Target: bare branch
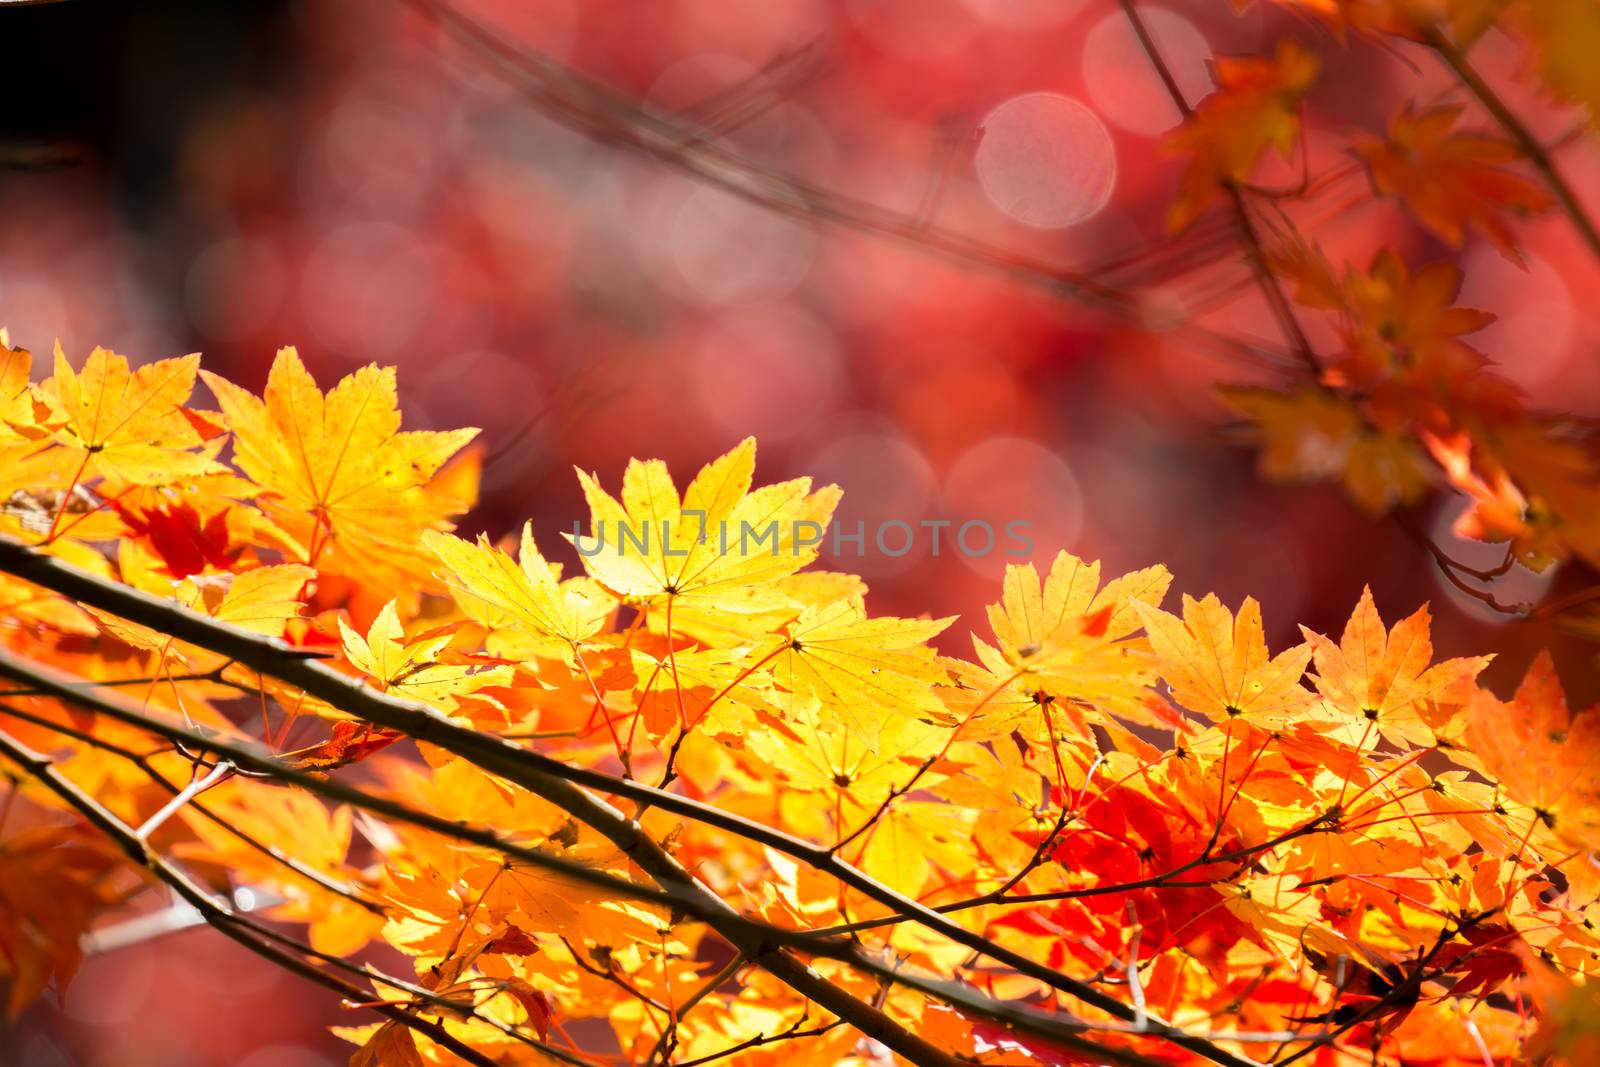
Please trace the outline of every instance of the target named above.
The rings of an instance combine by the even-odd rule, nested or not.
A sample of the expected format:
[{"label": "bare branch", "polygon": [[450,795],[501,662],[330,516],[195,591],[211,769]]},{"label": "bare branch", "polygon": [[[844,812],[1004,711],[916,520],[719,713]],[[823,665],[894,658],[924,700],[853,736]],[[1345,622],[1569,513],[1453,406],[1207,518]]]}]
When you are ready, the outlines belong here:
[{"label": "bare branch", "polygon": [[[1229,204],[1240,242],[1258,285],[1280,327],[1313,377],[1320,376],[1321,368],[1315,352],[1267,258],[1264,246],[1239,183],[1225,177],[1221,184]],[[1122,8],[1142,47],[1181,114],[1186,118],[1192,114],[1192,109],[1132,0],[1120,0]]]},{"label": "bare branch", "polygon": [[501,38],[493,29],[444,0],[406,0],[484,60],[545,116],[595,139],[642,153],[670,168],[746,202],[787,217],[836,226],[886,239],[961,266],[1022,282],[1055,297],[1075,301],[1146,329],[1166,328],[1228,356],[1282,365],[1280,354],[1191,322],[1157,322],[1146,299],[1099,281],[1099,275],[1076,271],[987,244],[967,235],[929,225],[925,219],[902,214],[817,185],[749,159],[693,126],[646,110],[614,94],[560,62]]}]

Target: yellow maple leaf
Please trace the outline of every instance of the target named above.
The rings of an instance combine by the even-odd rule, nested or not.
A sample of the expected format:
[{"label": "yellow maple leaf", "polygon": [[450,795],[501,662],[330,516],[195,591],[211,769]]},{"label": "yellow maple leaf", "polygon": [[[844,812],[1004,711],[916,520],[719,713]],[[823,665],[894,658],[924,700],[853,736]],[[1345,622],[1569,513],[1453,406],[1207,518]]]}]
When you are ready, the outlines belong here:
[{"label": "yellow maple leaf", "polygon": [[978,814],[976,809],[931,801],[908,800],[890,806],[874,826],[863,835],[864,842],[857,864],[869,875],[914,898],[923,891],[935,865],[957,876],[968,874],[976,863],[972,842]]},{"label": "yellow maple leaf", "polygon": [[536,547],[530,524],[524,524],[518,562],[482,537],[474,545],[450,534],[426,531],[421,541],[449,570],[448,586],[468,616],[494,630],[508,630],[525,642],[528,659],[540,654],[571,663],[575,647],[598,632],[614,606],[575,582],[560,582],[559,569],[549,564]]},{"label": "yellow maple leaf", "polygon": [[394,588],[394,578],[414,573],[425,562],[416,547],[419,530],[448,528],[458,502],[455,492],[438,499],[428,492],[428,482],[443,464],[477,434],[477,430],[402,432],[393,368],[364,367],[345,377],[324,396],[292,347],[278,352],[262,399],[209,372],[200,372],[220,403],[227,427],[233,434],[236,466],[266,490],[256,502],[302,546],[303,559],[325,573],[367,578],[369,586]]},{"label": "yellow maple leaf", "polygon": [[852,598],[835,604],[806,608],[784,634],[775,636],[756,650],[771,649],[771,669],[775,682],[790,694],[821,701],[825,717],[848,727],[858,743],[874,751],[885,725],[898,717],[929,718],[942,715],[944,708],[933,687],[949,679],[927,642],[948,627],[955,617],[933,620],[868,617],[861,600]]},{"label": "yellow maple leaf", "polygon": [[[316,577],[315,570],[301,565],[288,564],[262,567],[238,573],[185,578],[169,594],[181,604],[221,621],[264,636],[280,637],[288,620],[299,618],[303,607],[302,593],[307,582]],[[174,643],[173,639],[154,629],[87,607],[103,631],[132,646],[148,650],[167,648]]]},{"label": "yellow maple leaf", "polygon": [[379,611],[365,637],[353,630],[342,618],[338,620],[346,660],[382,685],[385,691],[433,705],[449,707],[455,699],[487,686],[509,683],[514,672],[509,666],[487,666],[469,661],[455,662],[441,661],[440,656],[451,642],[454,631],[444,628],[408,638],[397,614],[394,600]]},{"label": "yellow maple leaf", "polygon": [[25,430],[35,429],[36,412],[30,387],[32,356],[28,350],[10,347],[9,336],[4,329],[0,329],[0,441],[12,440],[26,437]]},{"label": "yellow maple leaf", "polygon": [[40,385],[39,394],[49,410],[46,420],[53,429],[52,438],[79,462],[81,480],[96,477],[113,477],[138,485],[165,484],[180,478],[224,470],[213,458],[197,451],[205,441],[183,410],[192,392],[200,358],[197,354],[158,361],[133,369],[125,357],[100,348],[94,349],[80,372],[74,372],[58,344],[55,353],[53,376]]},{"label": "yellow maple leaf", "polygon": [[1100,586],[1100,562],[1086,562],[1062,550],[1042,583],[1033,564],[1007,566],[1001,601],[987,608],[997,648],[973,635],[973,644],[983,671],[962,671],[975,695],[957,705],[957,713],[973,716],[961,735],[969,740],[1007,732],[1036,709],[1062,700],[1140,720],[1154,671],[1139,642],[1128,640],[1143,624],[1132,603],[1159,604],[1171,582],[1171,573],[1159,565],[1135,571]]},{"label": "yellow maple leaf", "polygon": [[1287,959],[1298,959],[1308,947],[1331,957],[1350,952],[1348,943],[1321,923],[1322,902],[1317,895],[1301,887],[1298,874],[1275,872],[1216,885],[1226,910],[1252,928],[1264,943]]},{"label": "yellow maple leaf", "polygon": [[634,647],[627,650],[635,684],[636,708],[650,737],[657,742],[683,726],[695,728],[730,745],[739,746],[753,709],[775,714],[768,674],[755,668],[759,662],[746,655],[746,648],[681,648],[668,653],[655,654]]},{"label": "yellow maple leaf", "polygon": [[[851,730],[838,728],[817,699],[797,700],[780,723],[748,731],[746,749],[772,767],[790,791],[786,817],[804,832],[822,839],[831,831],[843,836],[877,811],[883,802],[917,775],[920,762],[940,749],[949,731],[906,716],[884,723],[871,744]],[[941,776],[936,769],[918,780],[932,786]]]},{"label": "yellow maple leaf", "polygon": [[798,606],[780,582],[814,560],[840,492],[833,485],[813,492],[808,477],[751,490],[756,448],[754,438],[749,438],[702,469],[680,498],[664,462],[631,460],[624,474],[620,503],[601,488],[596,476],[578,472],[591,512],[591,534],[573,538],[589,574],[620,597],[636,602],[648,612],[651,627],[663,631],[670,620],[675,631],[690,634],[725,631],[731,616],[754,618],[772,610]]}]

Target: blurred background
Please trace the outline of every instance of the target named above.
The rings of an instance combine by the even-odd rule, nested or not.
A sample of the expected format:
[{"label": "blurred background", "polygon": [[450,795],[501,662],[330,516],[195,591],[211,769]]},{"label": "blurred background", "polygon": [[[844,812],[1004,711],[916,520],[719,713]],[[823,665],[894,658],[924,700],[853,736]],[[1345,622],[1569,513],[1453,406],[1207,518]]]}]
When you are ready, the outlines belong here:
[{"label": "blurred background", "polygon": [[[259,392],[275,348],[294,343],[324,385],[367,361],[397,365],[408,427],[483,427],[484,495],[468,526],[500,536],[530,517],[552,555],[582,509],[574,464],[615,485],[628,456],[664,457],[681,480],[748,433],[760,438],[759,481],[809,474],[844,487],[842,522],[1028,522],[1040,563],[1064,548],[1120,571],[1164,561],[1183,591],[1261,598],[1274,647],[1297,639],[1296,622],[1336,633],[1367,581],[1389,621],[1432,599],[1440,655],[1500,650],[1486,680],[1505,692],[1540,644],[1553,644],[1574,698],[1600,697],[1587,650],[1545,625],[1506,621],[1446,585],[1396,522],[1364,518],[1335,488],[1264,485],[1210,388],[1217,382],[1274,382],[1281,344],[1220,219],[1171,244],[1162,227],[1180,166],[1160,146],[1179,116],[1111,0],[464,0],[448,9],[487,29],[492,45],[440,31],[437,9],[400,0],[73,2],[0,9],[7,89],[0,107],[0,318],[16,343],[47,354],[57,340],[75,363],[100,344],[142,361],[201,350],[209,367]],[[1324,76],[1310,99],[1312,196],[1294,220],[1333,255],[1365,265],[1381,243],[1416,264],[1453,257],[1466,273],[1461,302],[1501,316],[1473,340],[1541,407],[1600,416],[1598,272],[1558,215],[1523,227],[1523,267],[1476,239],[1457,252],[1420,233],[1339,149],[1353,130],[1379,132],[1404,99],[1449,100],[1451,85],[1431,67],[1356,41],[1326,45]],[[91,956],[63,1006],[41,1005],[0,1038],[0,1064],[34,1067],[329,1067],[349,1055],[323,1028],[351,1014],[205,930]],[[508,69],[532,54],[563,65],[685,131],[684,152],[703,146],[894,213],[900,240],[772,212],[651,157],[554,121]],[[963,613],[944,646],[962,653],[1009,557],[934,553],[925,534],[901,557],[877,551],[870,537],[826,563],[865,575],[876,613]],[[1211,89],[1207,59],[1323,32],[1273,7],[1161,0],[1143,11],[1191,102]],[[1491,37],[1473,55],[1540,134],[1555,139],[1576,120],[1519,83],[1511,44]],[[1018,279],[1078,273],[1137,296],[1115,314]],[[1420,520],[1460,560],[1492,567],[1502,552],[1449,534],[1461,501],[1441,494]],[[1575,188],[1600,189],[1600,158],[1591,141],[1565,147],[1560,161]],[[1570,577],[1515,570],[1495,592],[1504,601],[1531,600]],[[918,248],[919,240],[954,232],[991,268],[975,270]],[[1262,181],[1295,185],[1299,159]]]}]

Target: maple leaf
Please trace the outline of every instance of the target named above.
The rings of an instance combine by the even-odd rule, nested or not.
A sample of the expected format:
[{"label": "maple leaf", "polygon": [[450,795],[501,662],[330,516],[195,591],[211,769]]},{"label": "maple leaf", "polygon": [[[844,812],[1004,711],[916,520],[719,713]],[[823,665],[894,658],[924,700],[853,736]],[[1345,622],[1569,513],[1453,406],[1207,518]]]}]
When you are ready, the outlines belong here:
[{"label": "maple leaf", "polygon": [[1516,930],[1508,925],[1486,923],[1463,931],[1463,943],[1447,945],[1435,958],[1438,967],[1458,973],[1459,977],[1453,991],[1463,993],[1478,989],[1492,990],[1524,972],[1525,964],[1520,951],[1526,947],[1521,945]]},{"label": "maple leaf", "polygon": [[928,718],[945,710],[932,687],[949,679],[926,643],[949,626],[954,617],[935,620],[869,618],[860,599],[851,599],[831,605],[808,607],[789,627],[786,634],[773,637],[771,667],[775,682],[790,694],[820,700],[827,718],[844,724],[867,749],[875,749],[883,726],[899,716]]},{"label": "maple leaf", "polygon": [[523,979],[513,977],[502,980],[508,992],[515,998],[526,1014],[529,1022],[542,1041],[548,1039],[551,1021],[555,1014],[549,997]]},{"label": "maple leaf", "polygon": [[1338,644],[1302,626],[1301,630],[1313,649],[1314,686],[1330,704],[1351,719],[1370,723],[1384,739],[1403,745],[1430,746],[1436,737],[1435,723],[1441,727],[1450,714],[1437,706],[1463,707],[1472,693],[1472,682],[1493,657],[1456,658],[1433,665],[1429,607],[1425,605],[1387,631],[1377,611],[1370,588],[1366,586]]},{"label": "maple leaf", "polygon": [[1301,644],[1271,657],[1266,644],[1259,604],[1252,598],[1245,598],[1236,618],[1213,593],[1200,600],[1183,596],[1183,619],[1136,601],[1133,605],[1142,619],[1158,662],[1158,671],[1172,689],[1176,702],[1217,722],[1239,718],[1258,724],[1276,724],[1308,705],[1313,697],[1299,682],[1313,651],[1309,644]]},{"label": "maple leaf", "polygon": [[239,831],[257,840],[292,843],[291,853],[301,867],[330,876],[337,883],[361,879],[349,869],[355,815],[349,807],[331,807],[309,793],[244,778],[232,778],[224,787],[206,793],[206,808],[221,817],[220,823],[201,816],[190,806],[180,812],[196,840],[179,842],[173,851],[183,857],[215,862],[234,872],[241,882],[266,889],[278,900],[263,912],[273,919],[307,924],[308,941],[318,951],[344,956],[360,950],[382,929],[383,917],[278,862],[272,855],[251,847],[238,836]]},{"label": "maple leaf", "polygon": [[431,531],[423,533],[422,544],[442,561],[452,576],[447,582],[458,603],[477,621],[495,630],[508,630],[525,641],[529,655],[541,654],[572,662],[574,648],[597,633],[614,607],[601,596],[577,583],[560,581],[560,569],[547,562],[535,545],[530,522],[522,531],[519,562],[489,543],[483,535],[475,545],[454,536]]},{"label": "maple leaf", "polygon": [[1390,121],[1387,139],[1358,137],[1354,148],[1368,166],[1375,187],[1380,194],[1400,197],[1421,223],[1453,247],[1461,248],[1468,225],[1478,228],[1506,258],[1521,263],[1512,235],[1500,216],[1510,213],[1529,217],[1550,210],[1555,203],[1539,184],[1506,168],[1521,157],[1521,151],[1502,138],[1453,130],[1465,108],[1459,105],[1438,106],[1418,113],[1410,103]]},{"label": "maple leaf", "polygon": [[1308,949],[1328,955],[1348,954],[1348,945],[1345,939],[1319,924],[1322,904],[1317,895],[1303,888],[1297,876],[1281,872],[1272,872],[1217,886],[1226,910],[1248,925],[1264,943],[1286,959],[1295,959]]},{"label": "maple leaf", "polygon": [[755,669],[756,661],[750,660],[742,648],[687,648],[653,651],[630,647],[628,651],[632,674],[632,689],[637,697],[637,710],[651,739],[657,742],[680,728],[701,727],[718,740],[738,746],[747,727],[752,706],[774,711],[768,675]]},{"label": "maple leaf", "polygon": [[133,369],[125,357],[100,348],[93,349],[80,373],[75,373],[58,344],[55,355],[53,376],[40,385],[39,394],[49,409],[46,422],[53,428],[52,439],[77,460],[83,479],[101,476],[141,485],[164,484],[180,478],[223,470],[214,459],[196,450],[205,442],[182,408],[192,393],[200,359],[198,354],[158,361]]},{"label": "maple leaf", "polygon": [[[592,943],[621,947],[625,943],[644,940],[658,941],[665,915],[551,871],[515,861],[494,860],[467,865],[460,876],[467,899],[477,899],[490,913],[524,929],[568,932]],[[624,857],[609,845],[582,841],[570,847],[551,841],[544,849],[587,866],[620,874],[624,867]]]},{"label": "maple leaf", "polygon": [[418,1050],[415,1038],[410,1028],[396,1021],[389,1021],[378,1026],[350,1059],[348,1067],[427,1067],[427,1063]]},{"label": "maple leaf", "polygon": [[[820,804],[817,798],[797,795],[790,813],[798,829],[823,838],[831,827],[840,836],[855,826],[836,826],[831,822],[838,814],[851,823],[873,814],[883,802],[912,779],[923,759],[938,752],[948,731],[913,718],[898,717],[881,724],[870,741],[835,726],[815,699],[795,704],[780,723],[764,729],[752,729],[744,741],[749,751],[772,766],[790,789],[802,794],[820,794],[826,801]],[[940,776],[937,771],[922,778],[931,786]]]},{"label": "maple leaf", "polygon": [[30,388],[32,356],[28,350],[10,347],[9,334],[0,328],[0,441],[37,438],[42,431],[37,428],[37,413],[33,395]]},{"label": "maple leaf", "polygon": [[1007,566],[1001,601],[988,607],[988,615],[998,648],[974,636],[972,641],[983,672],[957,667],[974,694],[955,705],[966,738],[973,739],[1009,732],[1024,716],[1059,700],[1141,720],[1154,672],[1140,644],[1129,637],[1144,624],[1132,607],[1135,600],[1157,606],[1171,583],[1171,573],[1159,565],[1126,574],[1100,586],[1100,562],[1086,562],[1064,551],[1057,555],[1043,583],[1032,564]]},{"label": "maple leaf", "polygon": [[1386,249],[1375,258],[1370,271],[1347,270],[1336,303],[1342,313],[1338,331],[1346,349],[1332,360],[1324,374],[1324,384],[1363,395],[1371,423],[1388,432],[1403,432],[1418,426],[1431,433],[1448,432],[1470,416],[1494,425],[1523,418],[1520,391],[1510,382],[1490,370],[1490,360],[1460,339],[1495,322],[1494,314],[1454,305],[1463,278],[1460,268],[1449,262],[1436,262],[1413,273],[1398,254]]},{"label": "maple leaf", "polygon": [[[171,594],[177,601],[195,610],[248,631],[270,637],[281,636],[288,621],[299,617],[303,608],[303,589],[318,573],[311,568],[295,564],[284,564],[257,568],[236,574],[190,577],[179,583]],[[174,640],[157,630],[90,608],[102,631],[134,647],[149,650],[169,648]]]},{"label": "maple leaf", "polygon": [[602,490],[596,476],[578,472],[591,512],[591,535],[573,538],[589,574],[620,597],[639,602],[648,612],[651,627],[664,630],[668,620],[661,608],[672,610],[673,630],[683,633],[718,632],[734,618],[748,618],[758,627],[763,613],[790,612],[798,605],[779,582],[814,560],[840,492],[833,485],[813,492],[808,477],[751,490],[756,448],[754,438],[749,438],[703,468],[680,497],[663,462],[631,460],[624,473],[620,502]]},{"label": "maple leaf", "polygon": [[1262,446],[1257,468],[1263,477],[1280,482],[1301,483],[1329,480],[1340,482],[1352,499],[1368,514],[1382,514],[1397,505],[1415,502],[1424,494],[1433,478],[1425,452],[1409,437],[1372,428],[1350,400],[1330,390],[1308,386],[1290,393],[1255,387],[1231,386],[1218,389],[1226,400],[1250,419],[1249,436]]},{"label": "maple leaf", "polygon": [[446,528],[456,505],[454,496],[436,497],[428,492],[428,482],[443,464],[478,433],[474,428],[444,432],[402,431],[393,368],[364,367],[345,377],[324,396],[292,347],[278,352],[262,399],[209,372],[200,372],[220,404],[227,427],[233,434],[235,464],[265,490],[258,503],[299,544],[304,560],[327,572],[356,578],[376,588],[415,584],[405,579],[426,563],[416,547],[418,530]]},{"label": "maple leaf", "polygon": [[1572,0],[1513,0],[1510,6],[1513,22],[1526,35],[1538,60],[1539,71],[1545,83],[1554,93],[1587,109],[1591,124],[1600,127],[1600,67],[1593,60],[1600,51],[1600,7],[1592,3]]},{"label": "maple leaf", "polygon": [[165,502],[144,510],[118,501],[111,506],[133,537],[143,539],[160,559],[171,576],[179,579],[200,573],[210,568],[222,571],[232,570],[242,552],[242,546],[235,547],[228,519],[230,509],[219,509],[203,517],[191,501]]},{"label": "maple leaf", "polygon": [[338,621],[346,660],[390,691],[400,696],[448,709],[456,699],[491,685],[503,685],[510,681],[513,673],[510,666],[489,666],[469,660],[448,663],[439,658],[454,638],[454,627],[441,628],[408,638],[397,613],[394,600],[389,602],[379,613],[364,637],[350,628],[341,617]]},{"label": "maple leaf", "polygon": [[120,863],[118,855],[82,828],[44,825],[17,831],[0,841],[0,978],[6,979],[5,1019],[12,1020],[54,980],[59,995],[63,996],[82,958],[80,943],[94,918],[116,902],[117,893],[107,879]]},{"label": "maple leaf", "polygon": [[392,744],[403,736],[399,731],[352,720],[337,720],[331,723],[330,738],[316,744],[280,753],[281,760],[296,768],[316,772],[325,772],[357,762]]},{"label": "maple leaf", "polygon": [[1554,555],[1576,554],[1594,567],[1600,567],[1600,506],[1596,506],[1595,486],[1600,485],[1600,457],[1589,440],[1566,431],[1559,420],[1528,419],[1509,425],[1484,429],[1479,438],[1493,458],[1486,466],[1491,470],[1498,466],[1523,496],[1524,506],[1517,517],[1524,529],[1534,540],[1543,539],[1554,547]]},{"label": "maple leaf", "polygon": [[973,809],[929,801],[905,800],[892,806],[876,821],[866,837],[857,864],[868,874],[911,896],[919,894],[933,876],[936,867],[957,876],[968,874],[974,867],[976,858],[971,847],[972,836],[978,813]]},{"label": "maple leaf", "polygon": [[1178,197],[1168,213],[1168,230],[1181,231],[1220,195],[1225,184],[1247,181],[1262,155],[1272,147],[1287,157],[1292,151],[1300,128],[1299,103],[1318,75],[1318,57],[1290,39],[1279,42],[1273,57],[1217,57],[1214,67],[1218,89],[1199,104],[1181,126],[1164,143],[1168,150],[1190,156]]},{"label": "maple leaf", "polygon": [[1600,465],[1583,442],[1544,432],[1537,422],[1472,433],[1423,434],[1423,440],[1451,483],[1471,498],[1472,506],[1459,517],[1453,529],[1462,536],[1492,542],[1509,542],[1519,562],[1538,572],[1574,552],[1590,562],[1600,564],[1600,510],[1589,505],[1593,488],[1600,476]]},{"label": "maple leaf", "polygon": [[988,608],[988,617],[1000,649],[1008,662],[1032,668],[1048,663],[1053,649],[1064,633],[1076,630],[1075,620],[1109,610],[1101,632],[1110,641],[1127,637],[1143,625],[1133,603],[1158,606],[1173,578],[1160,564],[1124,575],[1101,586],[1099,561],[1086,562],[1064,551],[1057,555],[1043,584],[1032,564],[1007,566],[1001,602]]},{"label": "maple leaf", "polygon": [[1600,751],[1600,708],[1572,713],[1548,651],[1539,652],[1510,702],[1503,702],[1484,689],[1471,695],[1465,737],[1473,752],[1513,800],[1528,806],[1538,821],[1564,841],[1587,850],[1600,849],[1600,765],[1593,756]]},{"label": "maple leaf", "polygon": [[1356,347],[1379,349],[1392,359],[1396,352],[1414,361],[1455,345],[1457,337],[1483,329],[1496,319],[1492,314],[1454,305],[1454,297],[1461,287],[1461,268],[1443,260],[1413,273],[1402,258],[1391,250],[1380,252],[1367,273],[1353,270],[1345,278],[1345,303],[1359,333],[1346,332],[1346,336],[1360,339]]},{"label": "maple leaf", "polygon": [[1454,427],[1466,413],[1497,423],[1522,418],[1520,393],[1509,381],[1488,371],[1489,360],[1460,339],[1495,322],[1494,314],[1454,304],[1463,276],[1458,266],[1445,260],[1413,272],[1393,249],[1380,250],[1366,271],[1351,267],[1339,274],[1317,245],[1295,238],[1271,253],[1272,268],[1294,283],[1294,298],[1305,306],[1339,312],[1338,333],[1346,348],[1332,359],[1322,376],[1322,386],[1364,396],[1367,421],[1384,434],[1400,433],[1419,423],[1437,433]]}]

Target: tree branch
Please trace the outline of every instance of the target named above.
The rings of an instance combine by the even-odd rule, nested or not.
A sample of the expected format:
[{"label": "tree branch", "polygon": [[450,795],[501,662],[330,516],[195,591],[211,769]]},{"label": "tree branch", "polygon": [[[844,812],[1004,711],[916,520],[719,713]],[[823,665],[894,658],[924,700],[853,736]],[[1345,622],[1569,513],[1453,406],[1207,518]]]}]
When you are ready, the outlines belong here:
[{"label": "tree branch", "polygon": [[[1257,283],[1272,313],[1301,360],[1314,377],[1320,377],[1321,367],[1314,350],[1267,258],[1264,246],[1251,216],[1239,183],[1230,178],[1223,178],[1221,185],[1229,204],[1239,239]],[[1132,0],[1120,0],[1121,6],[1142,47],[1175,105],[1186,120],[1192,113],[1192,109]]]},{"label": "tree branch", "polygon": [[[371,912],[381,914],[383,907],[362,894],[351,885],[344,884],[286,854],[223,818],[198,799],[191,799],[188,807],[244,844],[302,878]],[[155,769],[148,757],[63,723],[58,723],[5,703],[0,703],[0,713],[43,728],[123,759],[137,768],[170,795],[176,796],[180,791],[179,786]],[[35,688],[30,690],[12,690],[0,693],[3,697],[25,692],[29,695],[49,695],[46,691]]]},{"label": "tree branch", "polygon": [[[970,236],[926,224],[926,220],[877,206],[752,161],[690,125],[648,111],[621,98],[558,61],[505,40],[490,27],[444,0],[406,0],[410,5],[491,64],[498,75],[518,89],[541,114],[588,137],[636,151],[699,182],[768,211],[794,219],[831,225],[895,242],[953,264],[1021,282],[1053,296],[1089,306],[1145,328],[1152,328],[1149,306],[1138,294],[1121,291],[1099,280],[1099,272],[1080,272],[989,245]],[[1230,356],[1283,365],[1282,356],[1245,341],[1190,322],[1179,322],[1171,330]]]},{"label": "tree branch", "polygon": [[[365,991],[251,935],[241,926],[241,917],[230,908],[218,903],[189,878],[149,848],[133,829],[59,773],[51,760],[27,748],[0,731],[0,754],[50,790],[111,840],[138,866],[143,867],[204,916],[213,928],[243,946],[295,974],[334,991],[355,1004],[367,999]],[[438,1024],[429,1023],[396,1006],[380,1003],[370,1007],[386,1018],[420,1033],[476,1067],[496,1067],[496,1061],[460,1041]],[[569,1062],[587,1065],[548,1046],[544,1050]]]},{"label": "tree branch", "polygon": [[[1099,989],[998,944],[876,881],[824,849],[763,825],[650,786],[575,767],[459,725],[425,705],[381,693],[319,661],[306,658],[279,641],[250,633],[112,581],[82,571],[16,542],[0,541],[0,570],[208,650],[287,683],[347,713],[442,748],[545,799],[603,835],[657,882],[678,908],[692,901],[689,911],[793,989],[915,1062],[950,1064],[954,1059],[875,1009],[864,1005],[752,931],[750,922],[694,878],[634,820],[577,786],[599,789],[719,826],[798,858],[891,909],[907,912],[919,923],[1054,990],[1068,994],[1124,1022],[1135,1022],[1135,1009]],[[1147,1014],[1143,1031],[1229,1067],[1251,1067],[1253,1062]],[[16,662],[0,655],[0,673],[16,673]],[[871,970],[876,962],[858,954],[848,962]],[[554,857],[531,852],[546,867]],[[84,699],[63,685],[65,699]],[[20,680],[37,684],[37,672]],[[591,879],[604,874],[581,868]],[[263,758],[246,752],[258,765]]]},{"label": "tree branch", "polygon": [[[783,961],[804,972],[807,987],[823,988],[830,1003],[801,989],[795,990],[869,1036],[881,1040],[879,1019],[893,1028],[899,1025],[878,1010],[843,992],[791,955],[778,953],[780,947],[794,947],[810,956],[833,959],[932,996],[948,1000],[975,1016],[996,1018],[1010,1009],[986,997],[905,974],[863,954],[857,944],[843,940],[817,941],[800,932],[784,930],[744,917],[695,882],[704,895],[673,885],[658,888],[639,884],[567,859],[516,844],[488,830],[457,823],[296,769],[250,747],[165,722],[101,695],[86,692],[49,670],[0,651],[0,675],[35,687],[54,698],[78,703],[98,713],[198,751],[210,751],[245,769],[295,785],[331,801],[342,803],[480,847],[624,897],[655,904],[706,923],[736,947],[749,944],[752,961],[782,978]],[[1062,1039],[1059,1020],[1023,1020],[1023,1028],[1052,1039]],[[936,1048],[926,1060],[908,1059],[952,1067],[961,1061]]]},{"label": "tree branch", "polygon": [[1571,187],[1560,173],[1548,151],[1486,81],[1478,73],[1465,54],[1436,27],[1429,27],[1423,34],[1424,41],[1518,146],[1541,175],[1593,253],[1600,259],[1600,232]]}]

